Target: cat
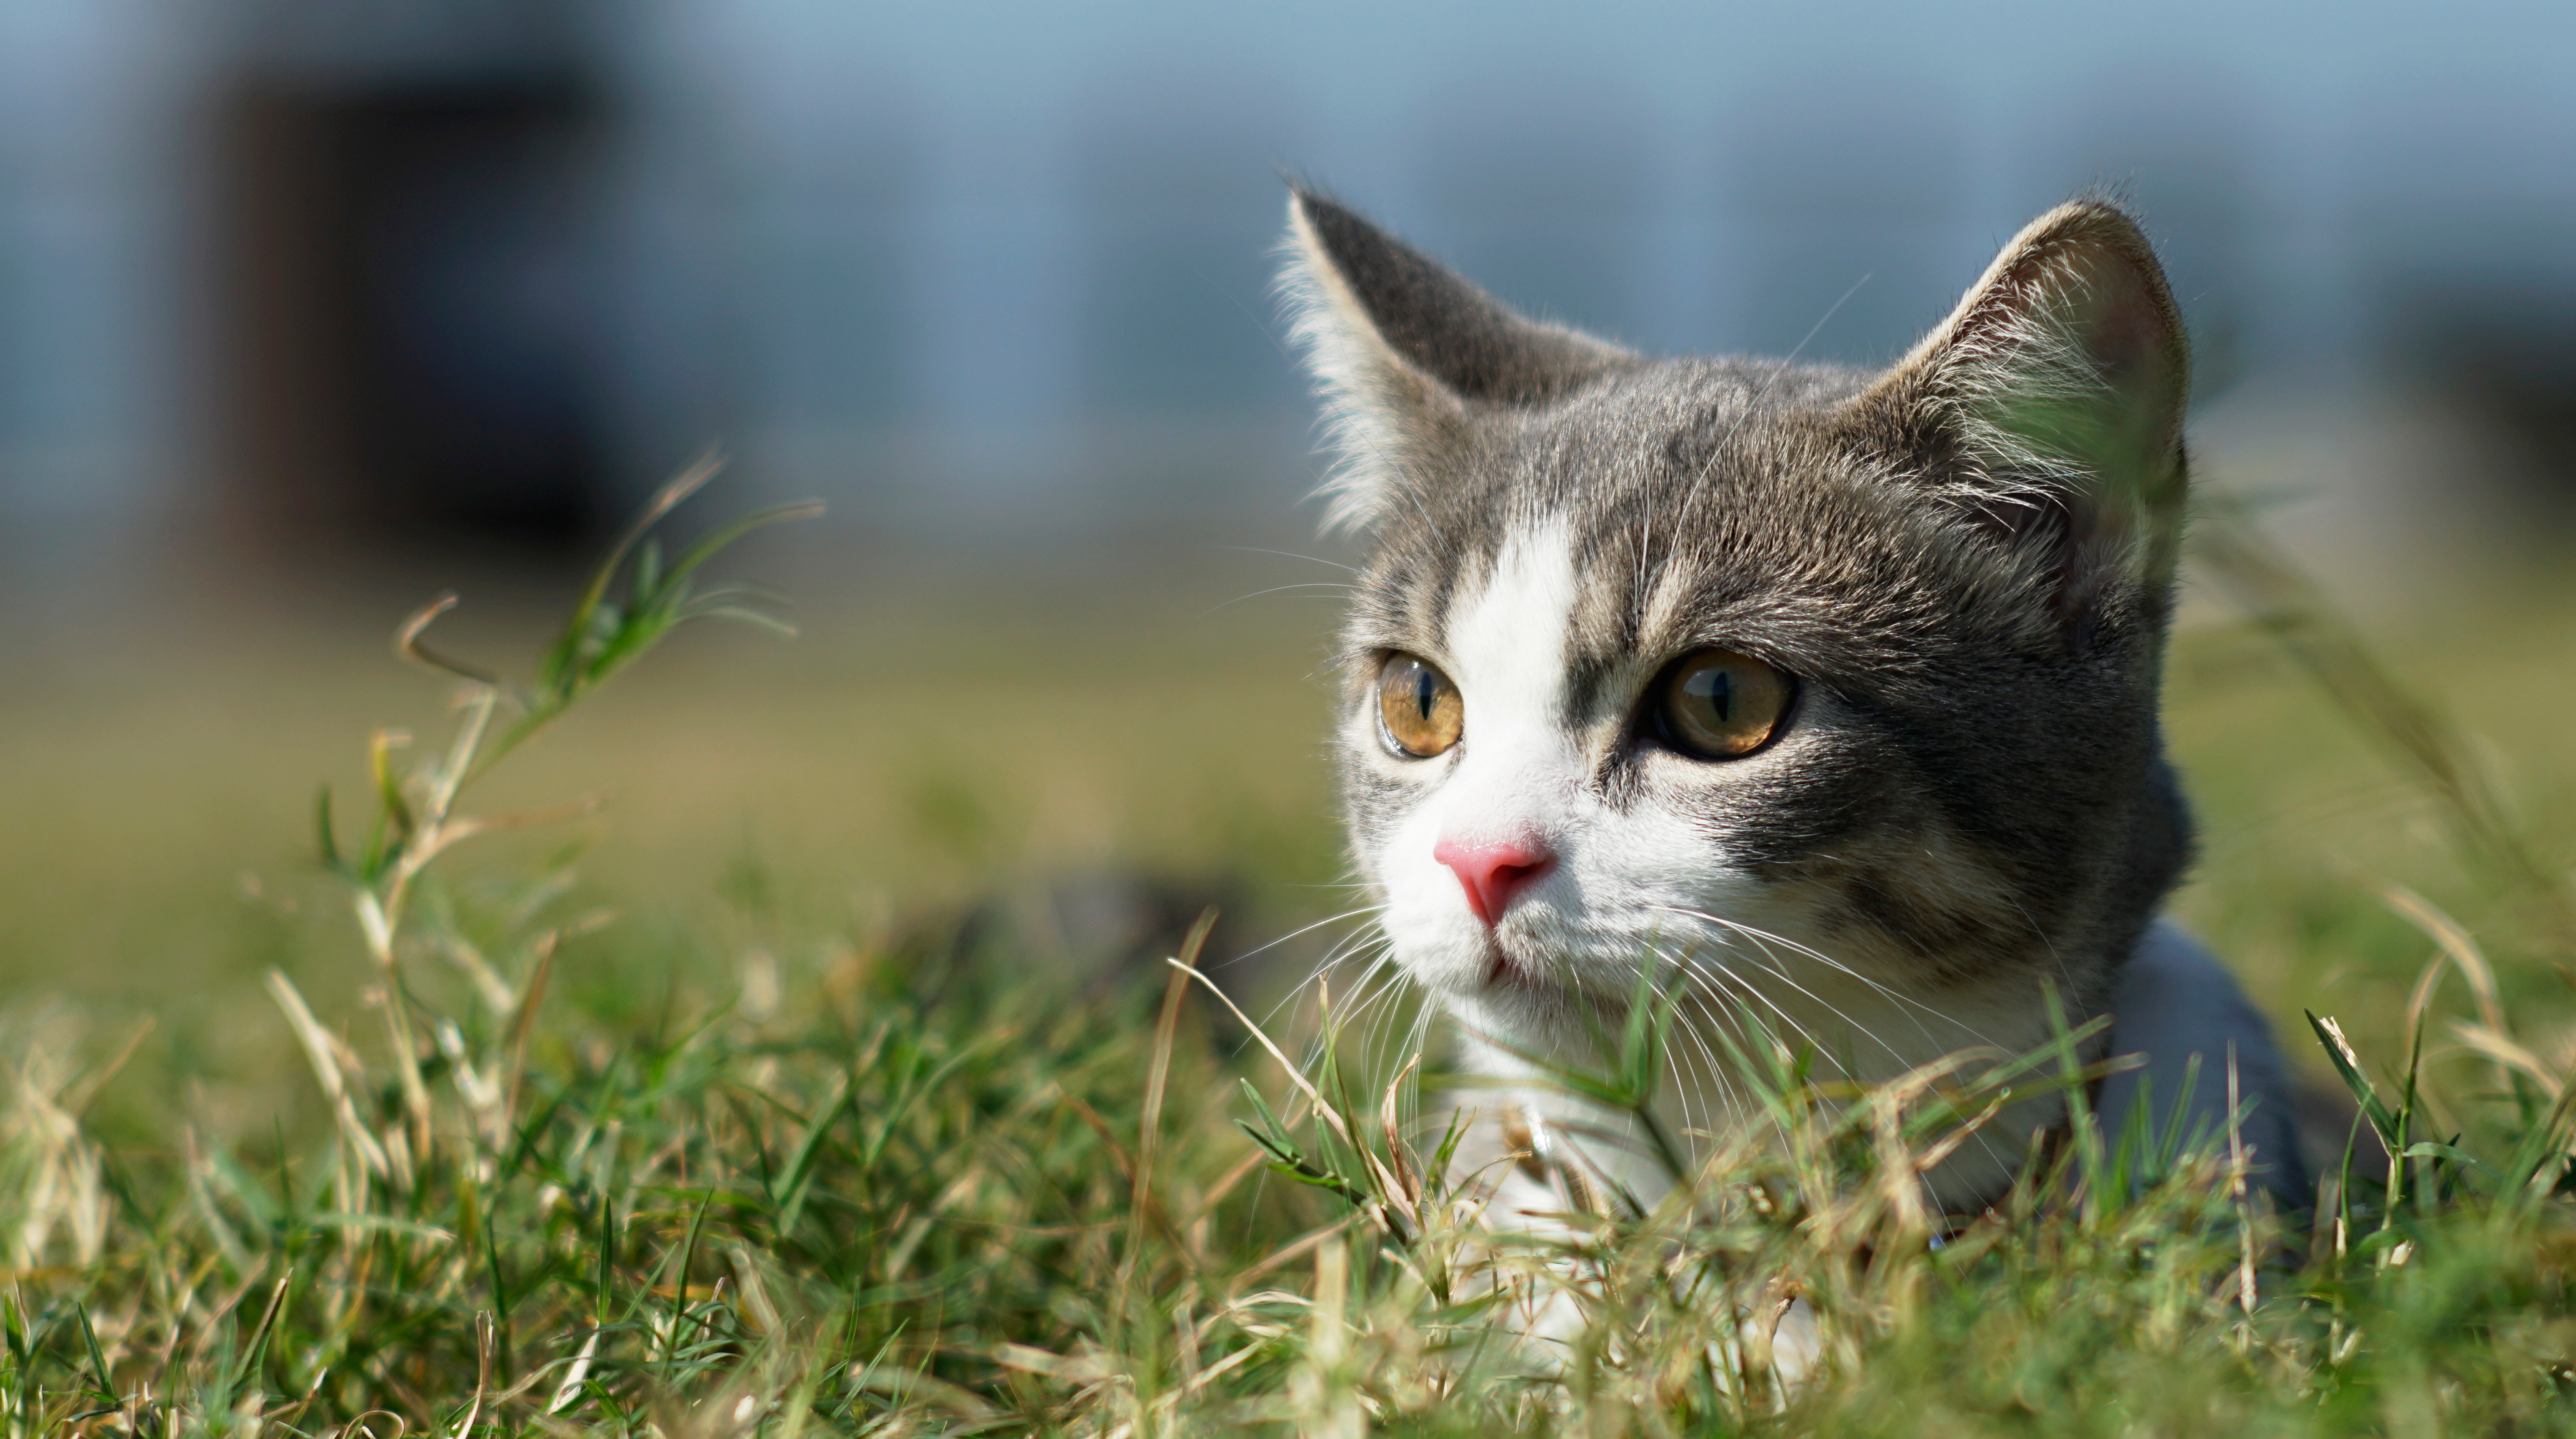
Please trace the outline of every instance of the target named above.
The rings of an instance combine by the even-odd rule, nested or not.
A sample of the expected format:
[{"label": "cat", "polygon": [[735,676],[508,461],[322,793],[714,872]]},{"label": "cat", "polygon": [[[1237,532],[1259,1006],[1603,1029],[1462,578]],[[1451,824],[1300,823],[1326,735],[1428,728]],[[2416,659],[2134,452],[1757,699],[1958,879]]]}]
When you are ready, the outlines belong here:
[{"label": "cat", "polygon": [[[2160,734],[2159,691],[2187,493],[2188,341],[2159,262],[2135,219],[2113,200],[2080,198],[2015,235],[1945,321],[1885,370],[1745,358],[1649,358],[1572,329],[1526,318],[1324,193],[1293,186],[1282,290],[1331,438],[1328,521],[1368,540],[1340,640],[1339,766],[1350,845],[1388,954],[1453,1022],[1462,1068],[1489,1077],[1463,1168],[1503,1175],[1493,1214],[1531,1216],[1668,1192],[1671,1170],[1630,1143],[1573,1137],[1622,1127],[1541,1080],[1540,1063],[1593,1068],[1641,981],[1689,990],[1655,1109],[1667,1132],[1709,1134],[1740,1118],[1711,1027],[1743,1011],[1853,1078],[1881,1081],[1971,1045],[2034,1051],[2069,1017],[2112,1016],[2085,1058],[2144,1053],[2095,1094],[2115,1130],[2149,1074],[2162,1121],[2199,1055],[2190,1123],[2224,1127],[2231,1065],[2260,1182],[2293,1209],[2308,1201],[2280,1052],[2226,970],[2158,911],[2191,855],[2190,820]],[[2000,1196],[2067,1108],[2055,1094],[2022,1101],[1926,1177],[1944,1211],[1969,1214]]]}]

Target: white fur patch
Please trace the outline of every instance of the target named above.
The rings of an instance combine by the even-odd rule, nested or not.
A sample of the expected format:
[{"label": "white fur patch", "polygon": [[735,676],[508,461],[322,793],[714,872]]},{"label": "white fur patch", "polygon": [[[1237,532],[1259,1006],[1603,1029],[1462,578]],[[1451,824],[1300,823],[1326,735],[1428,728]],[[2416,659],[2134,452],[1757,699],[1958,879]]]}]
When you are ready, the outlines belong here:
[{"label": "white fur patch", "polygon": [[[1375,862],[1390,903],[1385,923],[1401,957],[1419,978],[1452,995],[1473,987],[1491,968],[1488,940],[1456,875],[1432,856],[1442,840],[1472,843],[1522,839],[1560,848],[1582,785],[1582,755],[1555,720],[1564,682],[1566,641],[1573,608],[1580,598],[1569,530],[1562,519],[1511,538],[1481,583],[1462,591],[1450,614],[1447,653],[1437,658],[1465,699],[1463,737],[1436,786],[1423,795]],[[1564,882],[1563,866],[1534,885],[1521,907],[1541,900]]]},{"label": "white fur patch", "polygon": [[1559,718],[1567,676],[1567,646],[1575,610],[1582,599],[1569,524],[1560,516],[1538,529],[1513,533],[1471,601],[1454,608],[1446,639],[1466,703],[1468,752],[1449,788],[1470,790],[1470,799],[1495,809],[1487,829],[1472,814],[1466,839],[1503,838],[1516,817],[1514,810],[1544,811],[1561,805],[1563,797],[1544,792],[1580,774],[1528,774],[1523,767],[1550,768],[1549,761],[1575,760]]}]

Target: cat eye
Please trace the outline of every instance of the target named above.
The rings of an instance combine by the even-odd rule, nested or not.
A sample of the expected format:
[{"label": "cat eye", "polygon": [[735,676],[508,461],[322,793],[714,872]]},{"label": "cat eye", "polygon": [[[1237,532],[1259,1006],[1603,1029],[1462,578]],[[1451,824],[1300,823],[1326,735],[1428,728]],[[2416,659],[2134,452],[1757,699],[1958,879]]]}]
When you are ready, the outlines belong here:
[{"label": "cat eye", "polygon": [[1655,704],[1655,718],[1663,739],[1677,749],[1703,759],[1738,758],[1760,748],[1778,731],[1794,693],[1794,681],[1768,664],[1750,656],[1719,650],[1705,650],[1685,657],[1668,671]]},{"label": "cat eye", "polygon": [[1463,728],[1463,697],[1446,675],[1417,657],[1399,652],[1385,660],[1376,683],[1382,734],[1392,749],[1407,757],[1428,758],[1444,753],[1458,742]]}]

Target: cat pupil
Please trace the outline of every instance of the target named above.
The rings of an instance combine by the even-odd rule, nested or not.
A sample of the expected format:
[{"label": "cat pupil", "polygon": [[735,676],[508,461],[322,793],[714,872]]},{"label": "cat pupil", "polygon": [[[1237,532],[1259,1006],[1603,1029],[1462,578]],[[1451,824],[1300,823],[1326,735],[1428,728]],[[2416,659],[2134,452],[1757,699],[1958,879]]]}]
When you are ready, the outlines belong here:
[{"label": "cat pupil", "polygon": [[1433,676],[1426,668],[1417,668],[1415,680],[1417,714],[1426,724],[1431,719],[1436,696],[1436,688]]}]

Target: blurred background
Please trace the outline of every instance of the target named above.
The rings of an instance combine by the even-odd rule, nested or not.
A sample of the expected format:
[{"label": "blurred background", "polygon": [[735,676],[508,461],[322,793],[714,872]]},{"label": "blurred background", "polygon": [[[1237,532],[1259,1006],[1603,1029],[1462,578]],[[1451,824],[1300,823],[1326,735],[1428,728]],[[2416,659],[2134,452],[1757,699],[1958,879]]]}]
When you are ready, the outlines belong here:
[{"label": "blurred background", "polygon": [[[2108,184],[2135,199],[2168,252],[2230,446],[2321,436],[2315,497],[2368,492],[2349,522],[2486,501],[2567,512],[2576,345],[2576,22],[2563,8],[2178,4],[2122,11],[2008,5],[1620,6],[847,5],[768,0],[230,0],[11,0],[0,19],[0,496],[11,573],[52,593],[131,586],[131,557],[224,547],[245,584],[267,567],[372,571],[383,548],[508,563],[590,545],[658,479],[717,437],[761,490],[828,496],[851,536],[911,555],[1306,534],[1309,423],[1268,294],[1284,172],[1317,178],[1524,306],[1653,349],[1788,350],[1856,282],[1809,352],[1854,360],[1889,357],[1942,312],[2005,234],[2071,191]],[[2477,480],[2438,482],[2391,443],[2429,433],[2476,448]]]},{"label": "blurred background", "polygon": [[[1241,944],[1339,906],[1317,658],[1343,550],[1315,539],[1313,424],[1269,291],[1286,172],[1319,180],[1523,307],[1652,350],[1754,351],[1884,361],[1939,317],[2020,223],[2087,186],[2126,193],[2162,244],[2197,337],[2202,475],[2257,502],[2274,531],[2409,657],[2409,678],[2474,710],[2543,812],[2568,768],[2549,718],[2575,664],[2557,571],[2576,525],[2576,11],[2561,5],[1528,4],[813,3],[809,0],[9,0],[0,6],[0,607],[0,981],[172,1000],[286,953],[272,914],[301,865],[315,783],[354,784],[370,725],[438,725],[438,686],[387,661],[381,636],[428,592],[464,588],[450,648],[511,654],[639,498],[712,442],[733,458],[706,511],[819,494],[829,519],[762,537],[737,566],[797,595],[805,638],[700,637],[519,762],[529,796],[617,790],[591,871],[631,905],[744,916],[782,885],[816,913],[870,916],[1005,875],[1041,877],[1066,923],[1126,936],[1196,894],[1258,890]],[[2399,781],[2292,701],[2208,604],[2176,675],[2177,735],[2211,818],[2210,865],[2295,862],[2344,887],[2412,833]],[[2260,903],[2186,899],[2262,951]],[[2258,985],[2287,1014],[2307,980],[2278,967]]]}]

